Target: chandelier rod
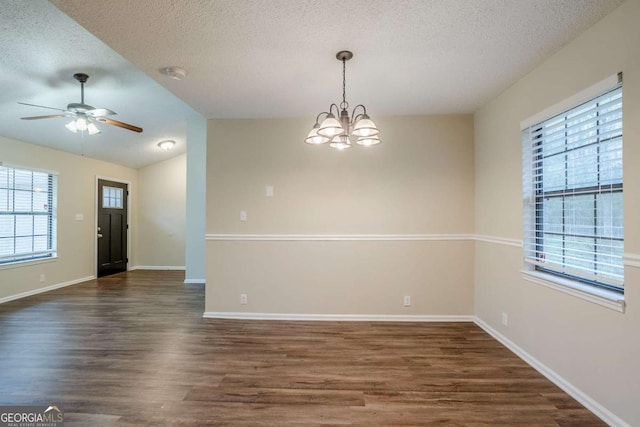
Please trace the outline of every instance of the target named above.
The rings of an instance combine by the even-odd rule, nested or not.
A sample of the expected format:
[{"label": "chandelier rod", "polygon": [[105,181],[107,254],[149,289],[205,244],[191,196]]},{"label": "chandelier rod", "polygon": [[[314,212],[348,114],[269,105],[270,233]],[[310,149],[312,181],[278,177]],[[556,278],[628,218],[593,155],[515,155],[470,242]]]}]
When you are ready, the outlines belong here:
[{"label": "chandelier rod", "polygon": [[344,110],[348,108],[348,104],[346,101],[346,58],[344,57],[342,58],[343,66],[343,101],[341,105],[341,108],[342,106]]}]

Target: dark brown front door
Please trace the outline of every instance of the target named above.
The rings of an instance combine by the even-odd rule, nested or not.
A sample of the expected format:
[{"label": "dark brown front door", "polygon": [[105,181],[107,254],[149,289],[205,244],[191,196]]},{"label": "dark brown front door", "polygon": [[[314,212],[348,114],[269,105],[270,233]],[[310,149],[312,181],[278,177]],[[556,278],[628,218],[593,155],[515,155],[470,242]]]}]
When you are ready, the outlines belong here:
[{"label": "dark brown front door", "polygon": [[97,273],[99,277],[126,271],[128,262],[127,253],[127,202],[128,188],[127,184],[98,179],[98,225],[97,236],[98,240]]}]

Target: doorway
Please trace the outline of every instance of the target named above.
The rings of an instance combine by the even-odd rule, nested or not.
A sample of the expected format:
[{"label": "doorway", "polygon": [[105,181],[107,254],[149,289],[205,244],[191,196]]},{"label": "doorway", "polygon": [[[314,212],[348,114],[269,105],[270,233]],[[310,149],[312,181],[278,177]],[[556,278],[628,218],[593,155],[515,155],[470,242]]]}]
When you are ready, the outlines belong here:
[{"label": "doorway", "polygon": [[128,260],[127,248],[128,214],[128,184],[98,178],[97,217],[97,276],[101,277],[126,271]]}]

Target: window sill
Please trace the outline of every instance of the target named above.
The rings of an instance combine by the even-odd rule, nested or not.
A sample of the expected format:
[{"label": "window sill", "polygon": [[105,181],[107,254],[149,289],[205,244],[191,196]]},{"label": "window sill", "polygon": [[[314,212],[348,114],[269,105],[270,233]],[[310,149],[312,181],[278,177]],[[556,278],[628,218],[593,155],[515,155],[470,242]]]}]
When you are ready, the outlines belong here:
[{"label": "window sill", "polygon": [[619,312],[624,313],[625,309],[625,305],[624,296],[616,292],[603,289],[598,289],[588,285],[536,271],[531,271],[523,270],[521,272],[524,279],[533,283],[547,287],[582,299],[602,306]]},{"label": "window sill", "polygon": [[27,267],[35,265],[47,263],[56,262],[58,258],[57,256],[51,258],[47,258],[24,261],[20,261],[9,263],[4,264],[0,264],[0,271],[3,270],[16,268]]}]

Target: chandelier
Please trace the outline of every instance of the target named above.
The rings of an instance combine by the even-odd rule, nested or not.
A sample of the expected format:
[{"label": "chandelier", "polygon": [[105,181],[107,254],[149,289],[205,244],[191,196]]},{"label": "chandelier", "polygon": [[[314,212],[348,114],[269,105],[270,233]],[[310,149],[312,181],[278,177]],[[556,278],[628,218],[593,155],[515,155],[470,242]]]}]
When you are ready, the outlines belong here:
[{"label": "chandelier", "polygon": [[[362,146],[371,146],[381,143],[379,136],[379,131],[368,115],[364,106],[360,104],[354,108],[350,117],[348,112],[349,104],[346,100],[346,62],[353,57],[353,53],[349,51],[339,51],[335,57],[343,63],[343,84],[342,101],[339,106],[334,103],[330,105],[329,111],[318,114],[315,124],[305,140],[306,143],[317,145],[329,142],[330,147],[342,150],[352,147],[352,138],[355,139],[355,143]],[[360,107],[362,112],[355,115]]]}]

